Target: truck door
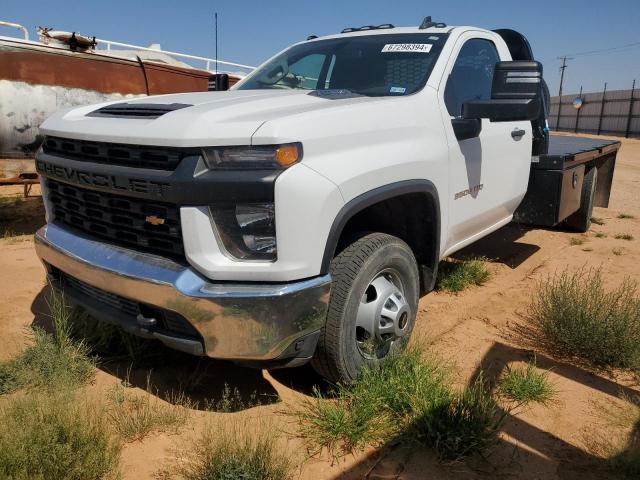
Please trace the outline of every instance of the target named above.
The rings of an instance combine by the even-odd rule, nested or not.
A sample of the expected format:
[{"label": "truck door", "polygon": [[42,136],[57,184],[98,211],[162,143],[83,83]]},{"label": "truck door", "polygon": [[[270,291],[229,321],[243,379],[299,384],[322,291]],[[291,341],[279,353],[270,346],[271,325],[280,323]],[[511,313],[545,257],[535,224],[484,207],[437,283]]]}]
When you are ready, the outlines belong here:
[{"label": "truck door", "polygon": [[440,106],[443,113],[449,148],[449,221],[450,229],[445,253],[450,253],[509,222],[515,210],[525,194],[529,175],[532,141],[531,123],[526,121],[508,122],[491,122],[487,119],[482,119],[482,128],[479,137],[458,141],[451,125],[451,119],[461,116],[463,101],[490,98],[493,73],[496,61],[511,59],[508,49],[502,41],[496,43],[493,34],[481,32],[467,32],[458,39],[439,89]]}]

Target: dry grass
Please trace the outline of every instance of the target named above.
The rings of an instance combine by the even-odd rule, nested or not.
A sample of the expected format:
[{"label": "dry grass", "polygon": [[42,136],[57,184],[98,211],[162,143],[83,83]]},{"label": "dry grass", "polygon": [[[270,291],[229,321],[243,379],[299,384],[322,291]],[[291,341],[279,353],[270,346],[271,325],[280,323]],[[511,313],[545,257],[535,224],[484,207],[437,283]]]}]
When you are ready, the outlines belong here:
[{"label": "dry grass", "polygon": [[623,234],[616,234],[614,238],[623,240],[630,241],[634,239],[633,235],[625,233]]},{"label": "dry grass", "polygon": [[190,480],[293,480],[293,464],[290,453],[279,449],[271,426],[267,424],[257,425],[242,421],[223,424],[209,423],[200,436],[187,447],[183,452],[179,452],[177,458],[159,474],[159,478]]},{"label": "dry grass", "polygon": [[611,290],[605,289],[601,271],[597,269],[583,270],[572,273],[566,270],[539,283],[530,307],[531,319],[550,348],[563,355],[574,356],[598,366],[628,368],[638,371],[640,367],[640,300],[637,296],[637,284],[628,278],[619,286]]},{"label": "dry grass", "polygon": [[54,332],[50,334],[39,328],[33,329],[33,343],[29,346],[17,357],[6,362],[0,364],[0,394],[14,391],[25,387],[59,389],[63,387],[72,388],[88,382],[93,376],[95,372],[95,363],[88,355],[88,351],[85,344],[72,339],[70,332],[72,320],[72,313],[63,296],[53,291],[48,298],[48,303]]},{"label": "dry grass", "polygon": [[[633,398],[622,396],[623,403],[610,401],[606,402],[598,402],[595,407],[601,425],[597,425],[585,432],[584,439],[588,449],[595,455],[605,459],[613,472],[631,478],[638,478],[640,474],[640,397],[637,396]],[[600,427],[606,427],[607,435],[601,432]]]},{"label": "dry grass", "polygon": [[607,236],[607,234],[603,232],[595,232],[594,236],[597,238],[606,238]]},{"label": "dry grass", "polygon": [[593,224],[600,225],[604,225],[605,223],[603,219],[598,217],[591,217],[591,221]]},{"label": "dry grass", "polygon": [[619,219],[634,219],[637,218],[633,215],[624,213],[620,213],[617,217]]},{"label": "dry grass", "polygon": [[68,392],[31,393],[28,397],[16,396],[4,400],[0,407],[0,478],[15,480],[102,480],[119,478],[118,469],[120,445],[112,435],[108,420],[98,406]]},{"label": "dry grass", "polygon": [[146,392],[134,392],[129,390],[123,384],[119,384],[110,391],[108,396],[109,402],[108,414],[114,429],[122,439],[128,442],[141,440],[155,432],[177,433],[179,429],[187,420],[189,416],[189,409],[193,408],[193,404],[183,393],[177,393],[171,396],[164,402],[150,392],[149,386]]},{"label": "dry grass", "polygon": [[569,244],[572,246],[576,246],[583,245],[586,241],[586,239],[581,237],[572,237],[571,239],[570,237]]}]

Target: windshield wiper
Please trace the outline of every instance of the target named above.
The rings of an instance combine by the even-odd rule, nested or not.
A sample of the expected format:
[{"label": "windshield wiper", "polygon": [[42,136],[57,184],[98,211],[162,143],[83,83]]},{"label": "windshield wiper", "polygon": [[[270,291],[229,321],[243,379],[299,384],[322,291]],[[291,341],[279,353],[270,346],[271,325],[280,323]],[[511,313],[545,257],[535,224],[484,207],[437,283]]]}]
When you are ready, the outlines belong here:
[{"label": "windshield wiper", "polygon": [[316,96],[322,98],[336,99],[353,98],[362,96],[364,95],[359,92],[347,89],[318,89],[310,92],[309,95]]}]

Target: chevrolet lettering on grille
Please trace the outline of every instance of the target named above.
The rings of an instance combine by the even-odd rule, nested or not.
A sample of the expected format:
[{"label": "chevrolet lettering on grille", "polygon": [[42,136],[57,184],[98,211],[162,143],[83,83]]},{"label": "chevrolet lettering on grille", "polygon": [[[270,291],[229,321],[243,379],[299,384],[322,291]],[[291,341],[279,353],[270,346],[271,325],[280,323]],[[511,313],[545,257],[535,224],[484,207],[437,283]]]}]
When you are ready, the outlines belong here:
[{"label": "chevrolet lettering on grille", "polygon": [[132,178],[86,171],[70,167],[64,167],[36,159],[36,168],[38,172],[50,177],[54,177],[59,179],[77,184],[106,188],[112,190],[127,191],[144,194],[151,194],[158,197],[162,197],[170,190],[171,184],[149,180]]}]

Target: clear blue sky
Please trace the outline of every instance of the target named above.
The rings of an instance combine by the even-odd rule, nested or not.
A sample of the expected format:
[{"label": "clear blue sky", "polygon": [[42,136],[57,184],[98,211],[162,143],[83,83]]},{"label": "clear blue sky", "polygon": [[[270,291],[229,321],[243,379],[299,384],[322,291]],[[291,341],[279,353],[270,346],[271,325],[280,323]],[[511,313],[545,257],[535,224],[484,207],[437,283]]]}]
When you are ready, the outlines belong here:
[{"label": "clear blue sky", "polygon": [[[438,2],[411,0],[340,0],[304,1],[277,0],[265,1],[254,0],[226,1],[183,0],[179,1],[152,0],[89,0],[80,2],[53,0],[0,0],[0,19],[17,22],[27,26],[32,34],[36,26],[48,26],[112,40],[143,45],[160,42],[164,49],[214,57],[213,12],[219,13],[219,58],[240,63],[257,64],[291,43],[301,40],[312,34],[320,35],[334,33],[345,27],[369,24],[392,23],[398,26],[417,25],[426,14],[451,25],[475,25],[490,29],[508,27],[522,32],[529,38],[537,58],[544,63],[546,77],[553,95],[558,92],[560,55],[610,48],[640,42],[640,0],[541,0],[537,1],[511,0],[445,0]],[[601,90],[604,82],[609,82],[609,89],[628,89],[635,77],[640,84],[640,44],[626,50],[602,54],[579,56],[569,62],[565,78],[565,93],[577,92],[581,84],[587,92]],[[0,34],[8,34],[9,30],[0,28]]]}]

